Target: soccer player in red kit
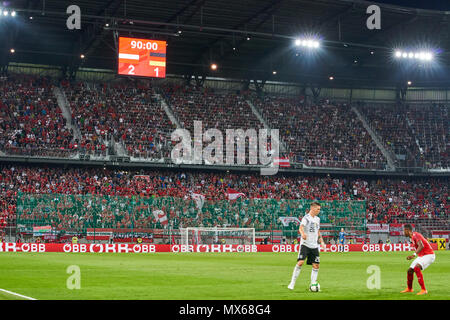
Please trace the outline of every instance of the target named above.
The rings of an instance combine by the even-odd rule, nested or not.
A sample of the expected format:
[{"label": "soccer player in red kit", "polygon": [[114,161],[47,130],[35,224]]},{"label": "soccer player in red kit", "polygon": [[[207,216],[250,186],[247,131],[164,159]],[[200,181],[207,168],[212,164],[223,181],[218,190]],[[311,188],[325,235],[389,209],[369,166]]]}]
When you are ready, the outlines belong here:
[{"label": "soccer player in red kit", "polygon": [[412,226],[409,224],[404,224],[404,235],[412,240],[413,245],[416,249],[413,255],[408,256],[406,260],[410,260],[417,256],[417,257],[411,264],[407,272],[407,288],[400,293],[413,292],[412,285],[413,285],[414,273],[416,273],[418,281],[421,287],[421,291],[416,295],[422,295],[428,293],[425,287],[422,272],[424,270],[435,261],[435,255],[433,250],[430,244],[420,233],[412,231]]}]

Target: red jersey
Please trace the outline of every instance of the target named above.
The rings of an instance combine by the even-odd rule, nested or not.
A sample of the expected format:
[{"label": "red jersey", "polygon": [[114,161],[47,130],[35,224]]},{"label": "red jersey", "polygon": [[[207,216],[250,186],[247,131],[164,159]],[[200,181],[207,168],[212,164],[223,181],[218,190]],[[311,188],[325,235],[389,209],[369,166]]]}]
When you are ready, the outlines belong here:
[{"label": "red jersey", "polygon": [[418,244],[419,240],[421,240],[423,244],[423,248],[418,254],[419,257],[430,254],[434,254],[434,252],[430,244],[423,236],[423,235],[417,232],[413,232],[412,241],[413,244],[416,249],[418,248]]}]

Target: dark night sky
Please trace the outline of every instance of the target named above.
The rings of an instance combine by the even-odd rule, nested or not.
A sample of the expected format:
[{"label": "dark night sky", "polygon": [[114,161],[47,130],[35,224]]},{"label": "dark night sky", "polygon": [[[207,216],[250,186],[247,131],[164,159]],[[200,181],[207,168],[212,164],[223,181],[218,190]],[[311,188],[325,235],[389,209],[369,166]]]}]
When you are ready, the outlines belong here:
[{"label": "dark night sky", "polygon": [[374,2],[390,4],[402,6],[409,7],[424,9],[437,10],[450,11],[450,0],[375,0]]}]

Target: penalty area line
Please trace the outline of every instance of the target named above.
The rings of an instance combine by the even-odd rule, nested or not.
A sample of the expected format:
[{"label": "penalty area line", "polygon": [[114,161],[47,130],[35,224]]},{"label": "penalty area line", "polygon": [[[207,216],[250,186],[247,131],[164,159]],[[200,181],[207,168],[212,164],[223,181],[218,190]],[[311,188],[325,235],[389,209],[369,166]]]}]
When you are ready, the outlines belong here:
[{"label": "penalty area line", "polygon": [[29,300],[37,300],[37,299],[26,296],[10,291],[3,289],[0,288],[0,292],[4,292],[8,294],[16,296]]}]

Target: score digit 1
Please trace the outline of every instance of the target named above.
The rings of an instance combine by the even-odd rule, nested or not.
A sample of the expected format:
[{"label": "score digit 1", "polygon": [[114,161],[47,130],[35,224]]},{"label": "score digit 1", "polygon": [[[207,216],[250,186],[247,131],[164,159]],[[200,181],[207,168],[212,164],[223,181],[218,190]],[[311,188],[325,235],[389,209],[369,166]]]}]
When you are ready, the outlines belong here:
[{"label": "score digit 1", "polygon": [[159,68],[158,67],[154,69],[155,73],[156,73],[156,77],[160,76],[159,75]]}]

